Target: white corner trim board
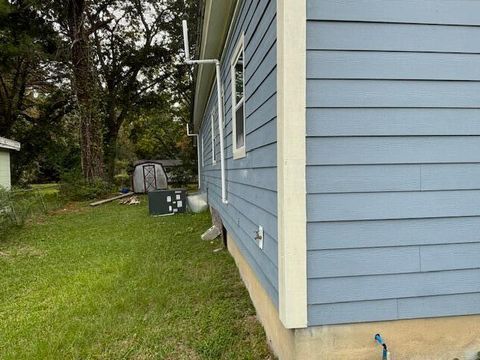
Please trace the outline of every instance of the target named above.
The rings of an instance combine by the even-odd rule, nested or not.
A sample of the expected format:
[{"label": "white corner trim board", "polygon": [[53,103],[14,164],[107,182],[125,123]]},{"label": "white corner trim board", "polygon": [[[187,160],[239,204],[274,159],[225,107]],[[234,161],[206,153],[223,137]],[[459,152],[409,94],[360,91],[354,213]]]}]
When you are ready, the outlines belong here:
[{"label": "white corner trim board", "polygon": [[307,328],[307,275],[306,202],[306,64],[306,0],[278,0],[277,18],[277,134],[278,216],[278,226],[279,246],[278,255],[279,289],[279,316],[285,328]]}]

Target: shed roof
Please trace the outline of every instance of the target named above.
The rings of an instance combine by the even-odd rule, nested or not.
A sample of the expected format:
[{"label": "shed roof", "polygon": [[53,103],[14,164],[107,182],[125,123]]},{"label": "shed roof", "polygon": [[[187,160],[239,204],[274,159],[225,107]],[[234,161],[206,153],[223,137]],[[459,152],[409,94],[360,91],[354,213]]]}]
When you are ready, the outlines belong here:
[{"label": "shed roof", "polygon": [[162,160],[141,160],[135,161],[133,165],[136,167],[137,166],[148,163],[152,163],[159,164],[165,167],[171,167],[180,166],[184,163],[180,160],[176,159],[164,159]]},{"label": "shed roof", "polygon": [[[205,0],[202,2],[203,10],[203,22],[201,25],[201,35],[199,40],[200,46],[199,59],[218,59],[222,56],[224,44],[227,38],[229,31],[232,17],[238,0]],[[194,102],[194,126],[198,130],[209,96],[211,87],[214,80],[215,70],[214,66],[207,64],[200,64],[197,69],[196,76],[196,82]]]},{"label": "shed roof", "polygon": [[148,164],[150,163],[162,165],[162,163],[160,161],[156,160],[138,160],[133,163],[134,167],[136,167],[144,164]]},{"label": "shed roof", "polygon": [[4,149],[11,150],[19,151],[21,147],[20,143],[16,141],[5,138],[4,137],[0,137],[0,149]]}]

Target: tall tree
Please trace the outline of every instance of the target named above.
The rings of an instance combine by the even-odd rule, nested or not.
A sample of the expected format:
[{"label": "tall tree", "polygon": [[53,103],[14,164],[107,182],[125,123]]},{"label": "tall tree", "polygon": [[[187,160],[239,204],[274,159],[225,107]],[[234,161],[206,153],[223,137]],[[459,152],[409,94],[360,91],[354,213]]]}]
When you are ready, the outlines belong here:
[{"label": "tall tree", "polygon": [[96,90],[97,83],[91,58],[89,35],[96,29],[87,27],[87,14],[89,5],[86,0],[68,0],[66,6],[66,18],[67,30],[71,43],[71,62],[73,74],[73,82],[80,118],[80,134],[81,164],[83,173],[86,180],[91,181],[104,176],[103,159],[102,134],[101,120],[99,115],[98,94]]},{"label": "tall tree", "polygon": [[167,108],[177,101],[175,94],[184,94],[178,73],[184,74],[188,67],[180,66],[180,51],[183,42],[178,42],[177,36],[181,36],[181,21],[196,5],[196,1],[172,0],[123,0],[106,7],[102,11],[89,16],[91,23],[109,23],[93,34],[95,46],[95,59],[97,64],[102,92],[105,133],[104,142],[105,161],[108,175],[111,179],[115,172],[115,162],[118,134],[125,120],[131,115],[139,114],[146,108],[157,108],[159,98],[170,98],[170,104],[164,102]]},{"label": "tall tree", "polygon": [[[184,86],[176,81],[190,79],[189,87],[191,83],[191,76],[185,77],[187,67],[180,66],[181,32],[181,20],[199,6],[194,0],[80,0],[69,0],[64,3],[51,0],[45,0],[41,2],[45,12],[54,20],[70,43],[74,86],[81,117],[81,142],[84,173],[87,179],[102,175],[103,169],[98,165],[106,163],[106,176],[110,179],[114,176],[118,134],[126,118],[144,108],[155,106],[157,96],[168,94],[175,103]],[[181,102],[189,98],[188,94]]]},{"label": "tall tree", "polygon": [[98,70],[100,85],[102,93],[104,121],[104,147],[105,161],[108,177],[113,178],[115,170],[115,161],[118,135],[123,122],[132,112],[139,111],[139,107],[147,105],[157,96],[158,85],[165,81],[165,71],[159,72],[169,60],[169,53],[166,47],[166,37],[161,35],[162,30],[169,19],[165,1],[131,0],[117,2],[111,6],[105,7],[102,12],[97,12],[96,16],[90,14],[90,22],[95,23],[108,23],[108,25],[100,29],[93,34],[95,49],[95,58]]},{"label": "tall tree", "polygon": [[64,1],[46,0],[36,0],[38,9],[47,20],[55,27],[66,44],[67,54],[67,62],[71,70],[72,85],[76,100],[76,105],[80,120],[79,125],[81,156],[81,164],[83,175],[88,182],[104,176],[103,149],[103,126],[102,122],[99,95],[98,78],[92,52],[92,35],[107,23],[91,23],[87,14],[101,12],[104,8],[116,2],[115,0],[68,0]]}]

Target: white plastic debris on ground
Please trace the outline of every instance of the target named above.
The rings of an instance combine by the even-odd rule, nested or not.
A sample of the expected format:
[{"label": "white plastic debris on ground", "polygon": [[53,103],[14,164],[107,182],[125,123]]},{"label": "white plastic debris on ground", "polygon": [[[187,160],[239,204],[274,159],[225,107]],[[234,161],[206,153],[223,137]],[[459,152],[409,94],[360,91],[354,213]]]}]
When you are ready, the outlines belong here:
[{"label": "white plastic debris on ground", "polygon": [[191,211],[195,213],[199,213],[207,210],[208,209],[208,205],[205,193],[194,193],[196,194],[192,194],[187,197],[188,206]]},{"label": "white plastic debris on ground", "polygon": [[217,238],[221,233],[219,229],[215,225],[210,228],[203,234],[201,235],[201,239],[207,241],[213,240]]}]

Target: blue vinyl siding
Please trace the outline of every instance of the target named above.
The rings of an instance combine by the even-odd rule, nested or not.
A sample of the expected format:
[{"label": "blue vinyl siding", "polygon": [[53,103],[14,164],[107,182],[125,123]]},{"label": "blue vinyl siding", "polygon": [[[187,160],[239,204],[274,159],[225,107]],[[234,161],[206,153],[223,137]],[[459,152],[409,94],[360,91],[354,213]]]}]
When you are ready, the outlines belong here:
[{"label": "blue vinyl siding", "polygon": [[[225,140],[227,191],[228,205],[221,204],[220,153],[218,131],[215,131],[216,137],[217,163],[212,166],[211,155],[211,136],[210,115],[212,111],[216,114],[217,97],[214,85],[204,116],[200,132],[205,144],[205,165],[202,169],[202,190],[207,192],[210,205],[219,211],[225,226],[237,242],[238,246],[274,303],[278,306],[277,237],[277,194],[276,143],[276,0],[246,0],[241,3],[238,16],[233,21],[232,36],[227,42],[222,63],[222,82],[224,90],[225,123],[224,132]],[[243,33],[245,37],[246,157],[233,161],[232,144],[232,111],[230,62],[235,48]],[[255,232],[260,224],[264,227],[264,250],[259,249],[254,239]],[[215,130],[218,126],[218,117],[215,117]]]},{"label": "blue vinyl siding", "polygon": [[480,19],[480,2],[464,0],[389,0],[309,0],[307,11],[307,152],[308,318],[310,326],[317,325],[474,314],[480,313]]}]

